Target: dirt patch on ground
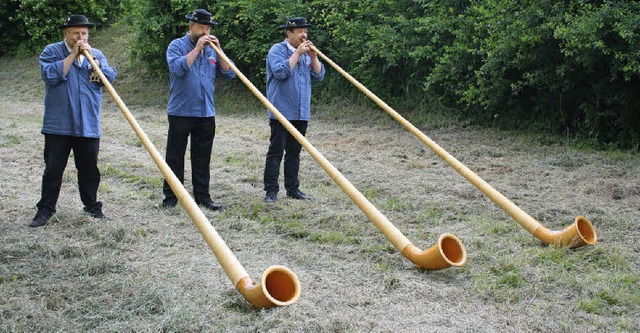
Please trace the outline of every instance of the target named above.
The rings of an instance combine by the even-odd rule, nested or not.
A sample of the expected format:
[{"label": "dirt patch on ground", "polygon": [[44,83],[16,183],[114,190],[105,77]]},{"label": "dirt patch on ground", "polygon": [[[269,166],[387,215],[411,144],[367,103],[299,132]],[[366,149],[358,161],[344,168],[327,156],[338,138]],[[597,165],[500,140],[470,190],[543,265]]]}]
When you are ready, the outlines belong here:
[{"label": "dirt patch on ground", "polygon": [[[594,224],[600,236],[599,244],[574,250],[558,249],[541,244],[418,140],[393,121],[352,123],[317,116],[310,124],[307,137],[326,158],[418,247],[428,248],[445,232],[455,233],[467,247],[468,261],[464,267],[420,272],[393,247],[307,153],[303,153],[301,170],[302,188],[315,199],[302,202],[282,198],[272,207],[263,203],[262,174],[269,133],[263,109],[248,115],[227,115],[219,109],[212,167],[212,196],[227,207],[224,212],[204,213],[255,281],[272,264],[286,265],[298,275],[303,291],[298,304],[264,311],[251,310],[236,291],[182,208],[160,209],[162,176],[109,96],[105,96],[100,162],[103,178],[99,193],[108,219],[94,220],[82,213],[72,159],[67,168],[56,215],[49,226],[33,230],[27,227],[39,196],[42,167],[41,102],[0,99],[0,218],[3,231],[0,237],[0,331],[186,331],[415,332],[438,331],[510,332],[633,331],[640,329],[639,295],[640,233],[640,157],[626,153],[582,151],[561,145],[543,146],[527,138],[497,131],[465,128],[424,129],[425,133],[508,198],[553,231],[571,224],[577,215],[586,215]],[[167,126],[165,112],[161,107],[131,110],[163,156]],[[188,169],[186,187],[191,188]]]}]

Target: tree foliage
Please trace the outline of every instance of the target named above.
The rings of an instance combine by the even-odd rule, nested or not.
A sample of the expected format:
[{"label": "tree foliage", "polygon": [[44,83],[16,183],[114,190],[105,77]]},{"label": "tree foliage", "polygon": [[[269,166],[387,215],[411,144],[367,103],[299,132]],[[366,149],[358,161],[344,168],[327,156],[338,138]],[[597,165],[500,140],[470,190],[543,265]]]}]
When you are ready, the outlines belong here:
[{"label": "tree foliage", "polygon": [[[212,12],[219,25],[212,30],[241,71],[260,87],[264,87],[265,60],[269,47],[285,37],[278,27],[290,16],[305,16],[314,26],[310,31],[311,38],[319,49],[383,99],[407,109],[414,109],[435,102],[476,123],[493,123],[508,128],[534,128],[555,133],[580,136],[624,147],[638,147],[640,140],[640,99],[637,93],[640,89],[640,0],[602,0],[312,0],[243,0],[214,2],[198,0],[88,0],[81,5],[70,0],[19,0],[9,0],[0,5],[2,51],[28,48],[23,41],[32,40],[28,45],[37,45],[49,40],[66,13],[82,11],[96,23],[109,22],[126,2],[132,9],[128,15],[135,32],[132,48],[134,58],[154,73],[167,75],[165,52],[170,41],[188,31],[184,15],[196,8],[204,8]],[[329,69],[325,82],[315,89],[321,95],[360,93],[338,74]]]},{"label": "tree foliage", "polygon": [[[640,117],[637,112],[640,100],[632,94],[638,90],[640,82],[639,54],[640,30],[640,4],[634,1],[563,1],[541,0],[515,1],[471,1],[455,19],[454,26],[447,30],[454,33],[455,39],[439,49],[435,66],[425,80],[426,92],[458,106],[472,117],[486,121],[497,118],[499,123],[511,127],[535,125],[559,133],[578,133],[605,142],[637,147],[640,137]],[[428,7],[440,7],[437,1],[424,4]]]},{"label": "tree foliage", "polygon": [[[535,127],[545,131],[586,137],[627,147],[637,147],[640,140],[640,99],[633,94],[640,89],[640,5],[638,1],[600,0],[555,1],[551,0],[335,0],[282,1],[271,0],[220,1],[208,8],[220,24],[213,32],[220,37],[226,51],[246,75],[260,86],[264,84],[264,60],[271,45],[284,37],[276,28],[289,16],[306,16],[314,26],[310,31],[312,40],[327,55],[383,99],[390,99],[393,103],[416,108],[425,100],[436,101],[457,111],[461,116],[479,123],[494,123],[510,128]],[[169,26],[185,26],[183,14],[196,4],[192,0],[145,0],[157,12],[140,15]],[[325,84],[317,87],[320,92],[338,94],[353,92],[353,87],[338,75],[329,71]],[[161,60],[170,38],[158,29],[160,37],[139,52]],[[165,64],[152,64],[153,68],[164,70]],[[175,16],[176,4],[184,4]]]},{"label": "tree foliage", "polygon": [[4,0],[0,7],[0,54],[31,54],[41,51],[44,46],[54,41],[62,39],[58,26],[63,24],[68,14],[83,14],[98,27],[112,22],[120,16],[127,3],[127,0],[86,0],[82,1],[68,0]]},{"label": "tree foliage", "polygon": [[203,8],[208,9],[207,3],[211,1],[199,0],[145,0],[138,1],[132,6],[134,26],[136,31],[132,45],[131,53],[134,59],[155,74],[166,76],[168,77],[168,72],[165,55],[167,47],[173,39],[184,36],[188,29],[186,22],[185,15],[190,13],[196,8]]}]

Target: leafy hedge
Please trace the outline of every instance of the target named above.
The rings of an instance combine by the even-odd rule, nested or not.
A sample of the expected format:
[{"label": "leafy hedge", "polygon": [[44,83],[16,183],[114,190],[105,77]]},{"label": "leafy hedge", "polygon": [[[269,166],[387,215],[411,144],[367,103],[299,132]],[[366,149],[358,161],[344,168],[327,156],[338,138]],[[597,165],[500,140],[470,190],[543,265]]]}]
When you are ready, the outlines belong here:
[{"label": "leafy hedge", "polygon": [[0,4],[0,55],[9,54],[14,53],[18,46],[24,39],[25,34],[23,26],[17,25],[14,22],[14,14],[19,8],[19,3],[15,0],[6,0]]},{"label": "leafy hedge", "polygon": [[[454,35],[453,41],[449,35],[437,50],[436,64],[424,81],[427,94],[437,96],[446,103],[458,105],[471,117],[486,121],[496,117],[499,123],[509,127],[536,126],[558,133],[576,133],[604,142],[637,148],[640,141],[640,99],[633,94],[640,86],[640,4],[635,1],[568,1],[534,0],[516,2],[503,0],[474,2],[455,11],[445,29]],[[426,6],[436,10],[440,7],[438,2],[429,2]]]},{"label": "leafy hedge", "polygon": [[[59,38],[57,26],[68,12],[84,12],[93,22],[102,23],[114,20],[124,7],[132,8],[128,16],[135,32],[132,48],[134,59],[154,73],[166,76],[165,50],[170,41],[186,32],[185,14],[198,7],[212,11],[219,24],[212,32],[219,37],[226,52],[257,86],[264,87],[264,61],[269,47],[285,37],[278,27],[290,16],[306,16],[313,25],[310,37],[324,53],[382,98],[398,108],[419,110],[427,102],[431,105],[438,103],[458,116],[482,124],[494,123],[507,128],[534,128],[544,131],[588,138],[622,147],[640,147],[640,40],[640,0],[519,0],[244,0],[216,2],[197,0],[87,0],[81,4],[70,0],[7,0],[0,7],[0,30],[1,52],[41,48],[42,44]],[[335,71],[329,69],[325,82],[315,88],[318,96],[361,94]]]},{"label": "leafy hedge", "polygon": [[62,36],[58,26],[64,22],[68,14],[83,14],[98,27],[112,22],[121,15],[127,3],[127,0],[85,0],[81,1],[69,0],[4,0],[0,7],[0,55],[8,54],[12,55],[19,54],[26,55],[39,52],[48,44],[55,41],[61,40]]},{"label": "leafy hedge", "polygon": [[254,79],[264,80],[264,59],[269,48],[283,34],[274,28],[275,22],[285,21],[289,14],[302,12],[307,7],[294,0],[257,0],[220,1],[211,6],[211,1],[193,0],[143,0],[137,2],[134,11],[137,32],[134,38],[135,47],[132,52],[135,61],[139,62],[154,74],[166,76],[168,71],[165,54],[169,43],[174,39],[183,36],[188,30],[188,22],[184,16],[197,8],[202,8],[214,13],[213,19],[219,23],[212,28],[212,33],[218,37],[224,50],[233,50],[226,53],[232,58],[243,74]]},{"label": "leafy hedge", "polygon": [[168,72],[165,55],[166,50],[169,44],[173,39],[183,36],[188,30],[184,16],[196,8],[207,8],[206,4],[211,1],[195,0],[143,0],[141,1],[135,1],[132,7],[134,24],[136,33],[133,38],[131,53],[135,61],[141,64],[153,73],[166,77],[168,77]]}]

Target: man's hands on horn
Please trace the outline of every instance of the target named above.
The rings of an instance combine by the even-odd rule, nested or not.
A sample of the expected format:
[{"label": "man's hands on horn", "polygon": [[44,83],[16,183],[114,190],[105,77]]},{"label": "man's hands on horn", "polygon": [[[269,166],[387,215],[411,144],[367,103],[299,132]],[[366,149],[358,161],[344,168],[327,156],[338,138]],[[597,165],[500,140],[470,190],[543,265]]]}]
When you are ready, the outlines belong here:
[{"label": "man's hands on horn", "polygon": [[204,50],[204,49],[208,44],[209,46],[209,42],[213,42],[220,50],[221,48],[220,43],[218,39],[213,35],[204,35],[198,39],[196,46],[196,48],[200,51]]},{"label": "man's hands on horn", "polygon": [[[80,55],[84,55],[84,51],[86,50],[91,56],[92,54],[92,49],[90,45],[87,41],[80,39],[79,39],[74,45],[72,49],[72,53],[74,57],[74,60],[77,60]],[[98,66],[99,67],[101,67],[100,63],[94,56],[94,60]]]},{"label": "man's hands on horn", "polygon": [[314,45],[313,44],[310,40],[305,40],[298,46],[297,51],[299,55],[301,55],[305,53],[307,53],[310,57],[314,58],[318,57],[317,56],[316,52],[312,50],[310,46]]},{"label": "man's hands on horn", "polygon": [[75,44],[73,48],[73,53],[76,58],[83,53],[84,50],[90,51],[88,52],[91,53],[91,48],[90,44],[86,41],[79,39]]}]

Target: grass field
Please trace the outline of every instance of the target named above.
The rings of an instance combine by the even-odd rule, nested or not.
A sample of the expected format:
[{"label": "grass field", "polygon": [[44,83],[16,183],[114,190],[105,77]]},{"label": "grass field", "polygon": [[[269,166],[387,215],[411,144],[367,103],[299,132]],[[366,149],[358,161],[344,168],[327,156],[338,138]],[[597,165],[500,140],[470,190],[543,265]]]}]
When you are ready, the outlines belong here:
[{"label": "grass field", "polygon": [[[232,284],[182,208],[160,209],[162,176],[109,95],[104,96],[100,163],[102,179],[98,195],[108,218],[97,221],[82,213],[72,159],[66,170],[57,212],[47,227],[32,229],[26,226],[35,213],[43,170],[41,125],[43,86],[35,59],[0,59],[0,274],[0,332],[121,332],[126,331],[205,332],[640,332],[640,156],[636,153],[577,148],[558,138],[537,134],[508,132],[455,125],[420,127],[427,135],[548,228],[557,231],[572,223],[577,215],[586,215],[594,224],[599,236],[598,244],[572,250],[548,246],[533,237],[420,142],[378,109],[341,100],[316,106],[306,138],[416,245],[423,249],[433,245],[441,233],[452,232],[465,244],[469,259],[464,267],[421,272],[403,257],[305,152],[302,157],[301,173],[302,189],[315,199],[301,202],[282,197],[273,206],[263,203],[262,174],[269,133],[264,106],[235,84],[217,86],[218,124],[212,159],[212,197],[227,208],[222,212],[204,212],[255,282],[269,265],[286,265],[299,276],[303,293],[297,304],[268,310],[251,309]],[[94,37],[92,46],[102,49],[120,73],[115,88],[159,151],[164,154],[167,124],[164,106],[167,97],[166,78],[138,77],[127,63],[125,39],[119,30],[107,30]],[[187,169],[185,186],[190,189],[190,173]]]}]

